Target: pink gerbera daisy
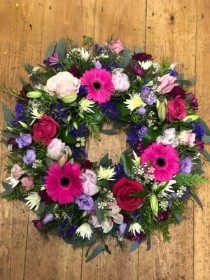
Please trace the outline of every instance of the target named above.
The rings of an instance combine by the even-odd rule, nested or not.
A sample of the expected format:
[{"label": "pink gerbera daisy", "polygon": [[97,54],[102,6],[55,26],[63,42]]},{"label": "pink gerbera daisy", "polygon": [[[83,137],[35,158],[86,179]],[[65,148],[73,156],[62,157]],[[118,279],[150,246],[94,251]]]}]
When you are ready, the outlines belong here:
[{"label": "pink gerbera daisy", "polygon": [[177,150],[170,145],[168,145],[164,146],[163,144],[159,143],[153,143],[142,153],[141,158],[142,165],[148,164],[154,168],[154,174],[153,172],[154,178],[155,180],[161,182],[170,180],[175,175],[179,172],[179,158]]},{"label": "pink gerbera daisy", "polygon": [[82,183],[80,165],[77,163],[71,164],[73,163],[68,162],[62,167],[60,167],[58,163],[56,163],[50,166],[48,172],[47,176],[45,176],[45,187],[49,196],[56,202],[60,204],[64,204],[73,202],[75,198],[81,195],[83,190]]},{"label": "pink gerbera daisy", "polygon": [[82,77],[81,80],[81,84],[87,86],[88,96],[87,94],[87,99],[91,99],[99,103],[99,104],[104,103],[110,100],[111,96],[114,91],[114,86],[112,82],[112,77],[110,73],[104,69],[100,69],[96,68],[85,72]]}]

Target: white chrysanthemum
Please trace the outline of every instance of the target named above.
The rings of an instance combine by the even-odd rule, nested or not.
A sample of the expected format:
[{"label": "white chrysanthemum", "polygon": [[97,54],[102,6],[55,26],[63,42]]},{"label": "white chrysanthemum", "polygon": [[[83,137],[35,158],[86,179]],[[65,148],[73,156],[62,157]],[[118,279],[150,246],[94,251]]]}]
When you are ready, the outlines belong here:
[{"label": "white chrysanthemum", "polygon": [[138,154],[135,153],[135,151],[133,151],[134,159],[132,160],[133,162],[136,166],[140,166],[140,157],[136,155]]},{"label": "white chrysanthemum", "polygon": [[138,223],[137,222],[132,224],[131,224],[128,231],[130,232],[135,236],[137,232],[138,234],[142,231],[143,232],[142,226]]},{"label": "white chrysanthemum", "polygon": [[148,60],[149,61],[145,61],[139,62],[139,63],[144,70],[148,70],[153,64],[153,62]]},{"label": "white chrysanthemum", "polygon": [[176,182],[175,180],[171,180],[167,183],[168,182],[163,182],[159,184],[158,183],[158,188],[163,186],[165,185],[164,189],[160,192],[160,194],[162,197],[166,197],[170,195],[169,193],[173,193],[174,191],[173,186]]},{"label": "white chrysanthemum", "polygon": [[84,59],[86,61],[87,61],[90,55],[90,52],[89,52],[83,48],[81,48],[80,50],[79,48],[80,54],[83,60]]},{"label": "white chrysanthemum", "polygon": [[94,113],[95,112],[91,109],[95,104],[95,102],[91,100],[89,100],[85,98],[83,98],[79,103],[79,108],[80,112],[90,112]]},{"label": "white chrysanthemum", "polygon": [[76,230],[76,234],[83,238],[83,239],[86,238],[90,239],[92,235],[93,232],[89,224],[88,223],[84,223]]},{"label": "white chrysanthemum", "polygon": [[114,168],[108,167],[109,168],[105,168],[101,166],[99,167],[98,176],[98,180],[103,180],[101,179],[109,180],[113,180],[112,178],[115,174]]},{"label": "white chrysanthemum", "polygon": [[13,178],[15,177],[9,176],[11,177],[6,178],[6,182],[10,185],[11,185],[12,188],[16,187],[20,181],[20,180]]},{"label": "white chrysanthemum", "polygon": [[29,208],[32,209],[35,207],[35,210],[38,210],[40,204],[41,198],[38,193],[34,192],[32,192],[24,199],[27,200],[26,205],[28,205]]},{"label": "white chrysanthemum", "polygon": [[139,94],[133,94],[135,95],[131,95],[130,98],[131,99],[129,99],[124,102],[127,106],[127,108],[131,111],[132,111],[140,107],[145,105]]}]

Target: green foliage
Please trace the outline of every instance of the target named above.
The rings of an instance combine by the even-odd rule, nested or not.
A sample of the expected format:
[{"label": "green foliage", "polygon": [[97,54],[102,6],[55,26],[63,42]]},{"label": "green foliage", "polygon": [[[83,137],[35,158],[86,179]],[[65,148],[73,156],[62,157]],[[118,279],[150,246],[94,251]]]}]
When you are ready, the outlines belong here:
[{"label": "green foliage", "polygon": [[208,179],[205,178],[197,174],[187,174],[182,173],[178,174],[175,178],[176,182],[176,184],[180,186],[193,187],[197,185],[202,184],[208,182]]}]

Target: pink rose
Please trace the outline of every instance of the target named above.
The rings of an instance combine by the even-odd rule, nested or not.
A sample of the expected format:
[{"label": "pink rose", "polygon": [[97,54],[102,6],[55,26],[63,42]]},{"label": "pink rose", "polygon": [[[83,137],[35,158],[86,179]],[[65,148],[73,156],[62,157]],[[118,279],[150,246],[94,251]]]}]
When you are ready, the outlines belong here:
[{"label": "pink rose", "polygon": [[30,190],[33,189],[34,185],[34,181],[32,177],[25,177],[21,179],[21,183],[23,187],[25,187],[26,190]]},{"label": "pink rose", "polygon": [[124,72],[123,74],[123,69],[121,68],[116,68],[113,72],[112,76],[112,80],[114,87],[115,90],[118,91],[123,92],[128,90],[130,86],[130,83],[128,77]]},{"label": "pink rose", "polygon": [[115,54],[119,54],[123,49],[124,51],[124,47],[122,43],[119,39],[115,40],[111,40],[108,44],[109,45],[107,45],[110,51]]},{"label": "pink rose", "polygon": [[70,94],[77,94],[79,91],[80,84],[80,80],[75,77],[70,73],[66,71],[62,72],[60,72],[54,76],[48,79],[47,82],[46,86],[46,90],[51,92],[55,92],[57,96],[57,98],[62,98]]},{"label": "pink rose", "polygon": [[181,145],[187,145],[191,147],[195,145],[195,140],[196,136],[194,132],[193,134],[191,131],[184,130],[183,132],[182,130],[179,136],[179,140]]},{"label": "pink rose", "polygon": [[47,151],[47,156],[52,159],[55,160],[57,160],[63,151],[65,147],[65,143],[63,143],[60,139],[56,138],[54,138],[54,140],[53,138],[48,146]]},{"label": "pink rose", "polygon": [[99,188],[96,184],[97,178],[96,179],[96,174],[91,170],[90,169],[86,169],[85,173],[82,174],[83,184],[83,193],[88,195],[92,196],[98,192],[99,192]]},{"label": "pink rose", "polygon": [[162,93],[168,93],[176,86],[178,86],[178,83],[176,81],[176,77],[171,76],[170,74],[167,74],[165,75],[160,78],[160,82],[161,82],[159,86],[160,89]]},{"label": "pink rose", "polygon": [[14,164],[14,165],[11,170],[11,176],[16,179],[19,179],[24,173],[23,169],[17,164]]},{"label": "pink rose", "polygon": [[187,115],[185,100],[184,100],[178,96],[177,96],[173,99],[168,101],[167,110],[167,117],[168,121],[173,122],[171,121],[178,120],[183,120]]}]

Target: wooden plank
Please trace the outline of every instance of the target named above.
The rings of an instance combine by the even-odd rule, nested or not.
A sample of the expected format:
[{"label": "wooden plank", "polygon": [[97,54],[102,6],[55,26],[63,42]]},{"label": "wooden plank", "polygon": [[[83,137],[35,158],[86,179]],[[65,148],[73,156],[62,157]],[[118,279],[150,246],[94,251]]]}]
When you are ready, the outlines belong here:
[{"label": "wooden plank", "polygon": [[[146,47],[146,52],[153,54],[155,59],[160,61],[165,56],[171,57],[172,61],[180,63],[179,68],[186,73],[187,78],[195,75],[195,54],[196,32],[196,1],[185,0],[171,1],[161,0],[163,1],[157,1],[147,0],[147,16]],[[145,253],[143,247],[140,251],[139,264],[139,280],[166,279],[174,280],[181,279],[193,279],[193,203],[188,203],[188,210],[185,214],[185,220],[180,226],[172,227],[170,231],[172,238],[170,243],[163,244],[160,240],[159,236],[153,238],[151,252]]]},{"label": "wooden plank", "polygon": [[[196,56],[196,76],[197,80],[196,91],[200,106],[199,111],[202,118],[210,125],[210,113],[209,86],[210,88],[209,80],[209,76],[208,72],[210,57],[210,36],[209,32],[210,16],[210,2],[207,0],[203,0],[205,1],[198,2],[197,9],[197,33]],[[204,205],[204,211],[200,211],[199,207],[195,207],[194,232],[194,280],[208,280],[210,277],[210,238],[209,240],[210,232],[210,202],[209,183],[198,188],[197,187],[197,192]],[[205,170],[210,178],[210,165],[207,164]],[[208,144],[207,148],[210,153],[210,147]]]},{"label": "wooden plank", "polygon": [[[39,53],[33,51],[34,45],[40,45],[41,41],[41,33],[38,31],[36,26],[40,26],[42,19],[42,7],[34,2],[27,5],[22,2],[16,5],[16,1],[7,1],[7,3],[1,0],[0,5],[1,31],[0,34],[1,47],[0,45],[0,84],[5,84],[13,88],[21,88],[18,77],[25,74],[22,68],[23,63],[27,61],[34,62],[39,59]],[[0,201],[0,279],[5,280],[12,279],[16,280],[23,279],[25,260],[25,251],[27,235],[28,215],[28,210],[22,202],[8,202],[2,199]],[[5,178],[6,174],[3,174],[3,165],[6,161],[6,149],[1,144],[1,156],[0,167],[2,178]],[[7,96],[7,97],[1,93],[0,97],[1,103],[3,102],[12,107],[14,100]],[[2,128],[3,117],[1,113],[0,122]],[[36,10],[36,18],[31,16]]]}]

